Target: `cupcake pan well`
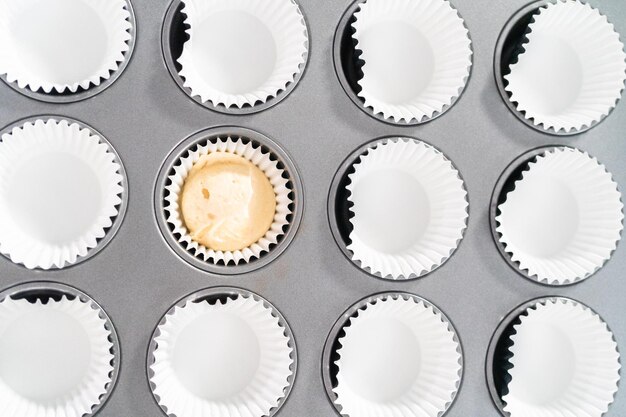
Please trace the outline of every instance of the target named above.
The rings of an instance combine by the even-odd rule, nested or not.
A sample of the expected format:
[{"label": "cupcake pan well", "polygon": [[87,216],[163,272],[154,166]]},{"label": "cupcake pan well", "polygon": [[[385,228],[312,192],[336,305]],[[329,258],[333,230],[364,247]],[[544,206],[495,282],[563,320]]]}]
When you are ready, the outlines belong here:
[{"label": "cupcake pan well", "polygon": [[[190,32],[189,17],[185,12],[185,2],[181,0],[172,0],[167,10],[162,27],[161,40],[161,46],[164,60],[172,78],[182,91],[199,104],[207,108],[221,113],[232,114],[248,114],[260,112],[277,104],[287,97],[296,86],[304,74],[309,56],[310,43],[308,29],[302,8],[293,0],[274,0],[283,7],[274,13],[280,21],[280,16],[285,16],[285,11],[290,10],[289,16],[292,20],[290,29],[293,33],[299,30],[298,34],[303,38],[296,49],[294,42],[286,42],[292,46],[293,57],[287,61],[283,74],[271,88],[263,90],[261,95],[255,96],[249,92],[234,95],[224,94],[219,98],[200,85],[200,89],[192,89],[193,84],[203,80],[195,74],[191,82],[183,77],[181,58],[185,49],[185,45],[190,39]],[[246,12],[239,16],[246,19],[243,24],[256,28],[257,33],[265,33],[269,28],[251,12]],[[254,2],[241,1],[236,3],[235,10],[241,5],[243,12],[246,5],[254,5]],[[268,31],[266,40],[271,41],[273,36]],[[184,62],[188,64],[192,62],[190,57],[186,56]],[[212,2],[219,6],[220,0]],[[219,74],[219,70],[215,70],[214,74]],[[224,102],[225,97],[230,103]],[[268,66],[267,71],[273,70]],[[273,15],[266,13],[266,17]],[[191,72],[187,69],[186,73]]]},{"label": "cupcake pan well", "polygon": [[[280,146],[262,134],[248,129],[230,126],[200,131],[183,140],[169,155],[161,168],[154,192],[154,198],[157,221],[165,239],[175,252],[185,260],[195,266],[208,272],[231,274],[244,273],[266,265],[281,254],[291,242],[297,231],[303,213],[303,192],[298,173],[290,158]],[[276,212],[273,223],[267,233],[259,241],[240,251],[214,251],[196,243],[190,237],[180,213],[179,205],[181,189],[188,172],[198,157],[211,152],[229,152],[243,157],[253,163],[264,172],[273,187],[276,198]]]},{"label": "cupcake pan well", "polygon": [[[543,415],[562,416],[570,412],[593,416],[602,416],[610,409],[620,384],[621,374],[621,364],[620,351],[611,328],[597,312],[577,300],[557,296],[537,298],[521,304],[504,317],[494,332],[488,349],[485,368],[489,392],[495,405],[503,416]],[[538,377],[543,379],[534,385],[531,380]],[[520,369],[521,361],[529,367]],[[543,357],[542,350],[548,350]]]},{"label": "cupcake pan well", "polygon": [[[327,204],[328,215],[332,233],[339,248],[352,263],[375,277],[396,280],[414,279],[429,274],[447,262],[460,245],[467,228],[469,209],[467,192],[461,175],[451,161],[438,149],[418,139],[407,137],[390,137],[373,140],[360,147],[347,157],[335,175],[331,187]],[[392,198],[398,199],[397,204],[384,205]],[[403,241],[387,238],[396,235],[402,235]]]},{"label": "cupcake pan well", "polygon": [[[551,0],[539,0],[527,4],[511,17],[502,30],[498,39],[494,54],[494,73],[499,92],[507,107],[517,118],[530,127],[541,132],[561,136],[576,135],[592,128],[610,115],[623,94],[626,77],[626,68],[623,38],[611,21],[607,21],[601,6],[585,2],[578,2],[569,10],[565,10],[569,17],[565,18],[556,17],[559,9],[553,6],[572,6],[573,1]],[[587,21],[591,19],[595,20],[593,29],[586,27],[587,31],[593,31],[594,35],[588,38],[592,42],[602,34],[603,41],[592,45],[582,47],[586,53],[609,46],[601,58],[606,58],[610,61],[597,64],[598,58],[590,59],[588,66],[597,68],[601,75],[596,76],[596,81],[603,85],[595,89],[583,89],[584,83],[580,82],[581,90],[587,96],[597,90],[606,93],[587,101],[587,105],[578,106],[577,110],[558,118],[552,117],[531,117],[542,111],[536,111],[537,105],[529,105],[528,97],[523,97],[523,106],[516,101],[513,92],[519,95],[521,82],[526,74],[516,75],[515,84],[511,85],[512,70],[524,56],[526,48],[534,49],[531,43],[532,39],[543,36],[556,26],[562,33],[557,34],[554,46],[562,38],[566,44],[571,41],[571,46],[564,46],[558,49],[572,51],[570,56],[563,55],[562,60],[568,63],[561,66],[558,72],[563,74],[580,72],[580,81],[591,71],[587,69],[577,70],[572,66],[584,59],[576,55],[576,48],[586,36],[572,40],[581,33],[574,30],[583,26],[580,21],[574,22],[577,16],[587,16]],[[535,18],[547,12],[553,15],[540,22],[537,36],[531,32],[531,28],[537,25]],[[529,60],[542,60],[541,54],[549,53],[547,48],[544,52],[535,50]],[[571,94],[570,103],[576,102],[576,97],[583,94],[574,90],[565,93]],[[550,97],[561,97],[555,91]],[[553,107],[564,104],[552,103]],[[569,80],[570,85],[576,81]],[[573,29],[571,34],[567,31]]]},{"label": "cupcake pan well", "polygon": [[[430,0],[413,2],[409,1],[395,2],[392,7],[386,7],[391,3],[377,2],[368,14],[370,28],[391,18],[398,22],[415,11],[416,19],[408,20],[409,24],[425,15],[437,20],[440,24],[430,26],[428,32],[439,32],[430,38],[424,33],[419,33],[420,26],[414,27],[407,31],[405,27],[416,26],[404,24],[404,31],[387,33],[388,39],[407,43],[387,44],[387,50],[393,50],[398,44],[400,49],[414,47],[414,54],[405,53],[395,58],[410,57],[407,61],[412,65],[419,65],[413,70],[420,73],[430,53],[437,55],[433,50],[437,45],[441,55],[448,55],[437,63],[438,68],[433,64],[430,79],[427,70],[419,76],[418,86],[393,87],[397,96],[404,96],[406,91],[411,88],[421,91],[412,98],[422,97],[413,102],[405,97],[402,103],[386,103],[363,91],[365,61],[363,51],[359,49],[357,28],[362,26],[357,21],[358,14],[363,15],[362,8],[365,4],[366,0],[355,0],[343,14],[335,32],[333,44],[333,55],[335,70],[340,83],[348,97],[363,111],[376,119],[390,124],[404,126],[418,125],[432,120],[442,115],[453,106],[462,94],[470,78],[473,52],[470,37],[465,22],[456,9],[448,1]],[[452,65],[446,66],[444,80],[435,84],[437,69],[442,69],[442,63],[453,54],[449,52],[454,51],[454,58],[450,59]],[[368,45],[378,47],[377,52],[384,52],[384,46],[380,42],[372,44],[370,35]],[[377,61],[378,71],[383,69],[380,60]],[[411,79],[409,73],[404,72],[401,76]],[[380,23],[375,21],[378,16],[384,16]],[[441,39],[445,39],[442,45],[436,42]],[[388,25],[380,34],[392,27]],[[418,33],[411,31],[417,29]],[[439,95],[443,90],[443,96]]]},{"label": "cupcake pan well", "polygon": [[[125,169],[120,157],[110,142],[94,128],[71,118],[44,115],[18,121],[0,131],[0,137],[10,142],[2,144],[4,194],[2,208],[4,214],[2,254],[16,263],[31,269],[61,269],[83,262],[96,255],[111,241],[121,227],[128,203],[128,182]],[[45,181],[34,175],[34,165],[56,170]],[[17,184],[31,188],[32,193],[16,192]],[[64,239],[50,240],[55,235]],[[19,221],[7,221],[12,218],[19,218]]]},{"label": "cupcake pan well", "polygon": [[[623,99],[604,121],[583,134],[565,138],[544,135],[520,122],[507,108],[498,94],[492,74],[492,60],[497,37],[508,19],[531,0],[452,0],[470,30],[475,56],[472,75],[460,99],[448,112],[428,123],[416,127],[389,126],[360,111],[342,89],[332,66],[332,37],[349,0],[298,0],[310,28],[311,52],[304,76],[290,95],[278,105],[252,116],[226,115],[203,108],[183,93],[164,67],[159,41],[169,0],[131,0],[137,16],[138,38],[133,56],[123,75],[108,89],[84,102],[57,106],[29,99],[0,83],[0,127],[33,115],[52,113],[78,119],[99,130],[113,145],[123,160],[129,180],[129,206],[121,228],[106,248],[88,261],[60,271],[29,271],[0,256],[0,289],[35,279],[51,279],[78,287],[98,301],[111,316],[120,336],[122,360],[118,385],[95,417],[165,417],[150,392],[146,372],[147,346],[156,323],[175,301],[199,289],[216,286],[236,286],[258,293],[278,308],[292,327],[298,350],[298,368],[293,389],[275,417],[339,417],[326,395],[321,376],[321,360],[324,342],[334,322],[352,303],[383,291],[411,292],[434,302],[453,322],[463,344],[465,368],[462,384],[454,402],[443,417],[497,417],[501,415],[488,396],[484,367],[489,341],[502,316],[529,299],[549,295],[572,297],[596,310],[611,328],[622,352],[626,341],[623,296],[626,292],[626,246],[621,242],[610,261],[592,277],[572,286],[547,288],[523,278],[499,256],[489,229],[488,207],[496,179],[511,161],[529,149],[546,145],[571,145],[590,153],[606,166],[622,190],[626,184],[625,152],[626,110]],[[292,158],[302,180],[304,192],[304,216],[292,242],[280,256],[262,268],[236,276],[205,273],[181,260],[163,239],[156,224],[153,195],[157,174],[166,156],[184,138],[199,130],[222,125],[238,125],[260,132],[276,141]],[[421,279],[400,282],[375,279],[354,266],[342,255],[330,231],[326,210],[330,184],[343,159],[370,139],[391,136],[415,136],[440,149],[453,161],[466,183],[471,210],[468,228],[461,245],[445,265]],[[626,3],[613,0],[592,0],[623,35],[626,31]],[[604,417],[626,416],[626,392],[623,379],[615,400]]]},{"label": "cupcake pan well", "polygon": [[[82,38],[87,39],[99,30],[105,31],[97,13],[106,12],[110,21],[118,25],[118,30],[109,32],[107,42],[110,49],[105,65],[88,77],[73,80],[72,84],[46,82],[40,77],[29,76],[25,79],[13,63],[9,66],[3,62],[1,72],[11,70],[0,75],[0,79],[13,89],[24,95],[41,101],[55,103],[67,103],[80,101],[96,95],[110,86],[120,77],[129,63],[135,46],[137,29],[134,11],[131,0],[121,0],[116,4],[108,2],[95,1],[96,9],[89,9],[93,6],[80,2],[62,2],[62,10],[68,10],[74,6],[75,12],[66,23],[68,27],[76,24],[76,30],[84,34]],[[31,39],[23,41],[31,48],[43,50],[48,39],[36,38],[37,34]],[[47,13],[54,13],[54,4],[49,2],[50,9],[41,8],[34,1],[35,6],[40,8],[42,12],[34,14],[40,19],[45,18]],[[67,50],[67,44],[62,56],[65,55],[70,59],[88,54],[87,49],[83,49],[78,53]],[[85,48],[85,43],[76,35],[72,41],[79,48]],[[90,20],[87,25],[79,20],[80,13],[88,13]],[[7,27],[9,31],[21,23],[12,21]],[[33,53],[29,57],[31,67],[37,58]],[[57,66],[56,70],[64,71],[58,61],[51,67]],[[32,13],[22,11],[20,17],[32,16]],[[2,5],[3,9],[12,3],[19,4],[19,2],[9,1]],[[58,30],[49,19],[49,30]],[[92,61],[92,67],[96,62],[92,55],[84,61]],[[14,13],[5,12],[5,16],[9,19]],[[16,32],[26,37],[29,31]],[[44,47],[28,44],[33,41]],[[102,41],[96,36],[93,43]],[[25,80],[36,82],[35,84],[29,83]],[[11,61],[19,61],[11,57]],[[66,69],[73,66],[66,65]],[[33,27],[31,31],[38,30]],[[90,25],[94,30],[89,30]],[[59,48],[58,44],[53,48]]]},{"label": "cupcake pan well", "polygon": [[[191,294],[179,301],[167,311],[158,324],[151,339],[147,360],[147,371],[151,389],[156,400],[165,413],[179,417],[202,417],[218,414],[231,417],[255,416],[259,417],[275,415],[288,398],[294,383],[297,367],[297,350],[293,334],[286,320],[274,306],[258,295],[249,291],[232,287],[213,287]],[[221,336],[213,340],[211,332],[202,333],[208,327]],[[199,369],[206,373],[204,377],[193,373]],[[216,356],[225,362],[220,363],[215,361]],[[209,356],[203,359],[204,352],[209,352]]]},{"label": "cupcake pan well", "polygon": [[[564,146],[548,146],[529,151],[515,159],[503,172],[494,189],[490,207],[490,224],[494,241],[500,253],[508,264],[524,277],[546,285],[562,286],[574,284],[588,278],[600,270],[610,259],[621,239],[623,224],[623,198],[617,185],[600,161],[577,149]],[[518,219],[517,224],[528,220],[533,222],[527,229],[537,228],[534,233],[523,236],[522,229],[513,227],[511,219]],[[549,193],[545,201],[552,197],[551,207],[564,212],[561,214],[538,201],[531,201],[531,196]],[[525,178],[535,184],[531,187],[522,182]],[[544,237],[533,241],[534,237],[546,232]],[[546,212],[545,220],[538,218]],[[514,194],[519,185],[521,190]],[[528,245],[533,240],[532,249]]]},{"label": "cupcake pan well", "polygon": [[[2,365],[2,399],[3,415],[12,416],[30,415],[44,417],[78,416],[90,417],[98,413],[108,400],[116,385],[120,371],[121,357],[120,344],[116,330],[110,318],[100,305],[89,296],[77,288],[51,281],[33,281],[13,286],[0,292],[3,341],[3,357],[6,361],[8,353],[20,355],[12,361]],[[41,360],[42,356],[57,362],[48,366]],[[29,369],[20,372],[18,364],[28,367],[28,363],[32,364]],[[30,348],[25,343],[25,339],[31,343],[44,342]],[[75,347],[68,347],[71,342],[77,343]],[[53,376],[52,372],[62,374]],[[32,379],[38,378],[34,384]]]},{"label": "cupcake pan well", "polygon": [[453,325],[443,312],[429,301],[410,293],[391,292],[373,295],[359,301],[346,310],[335,323],[326,340],[322,357],[322,377],[327,395],[340,415],[373,417],[391,415],[400,417],[437,416],[444,415],[453,403],[460,388],[463,374],[463,353],[461,343]]}]

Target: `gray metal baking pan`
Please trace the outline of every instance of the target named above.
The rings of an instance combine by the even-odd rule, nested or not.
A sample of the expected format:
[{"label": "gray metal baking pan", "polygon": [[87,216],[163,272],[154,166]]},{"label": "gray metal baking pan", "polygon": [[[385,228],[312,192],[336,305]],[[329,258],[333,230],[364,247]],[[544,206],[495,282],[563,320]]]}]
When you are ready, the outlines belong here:
[{"label": "gray metal baking pan", "polygon": [[[207,287],[234,286],[255,292],[273,304],[290,324],[298,349],[298,370],[291,393],[276,417],[301,417],[338,416],[325,393],[321,370],[323,347],[335,321],[358,300],[382,292],[410,292],[433,302],[453,323],[463,343],[464,361],[463,381],[457,396],[445,417],[499,417],[486,384],[485,359],[491,338],[501,320],[518,305],[537,297],[560,296],[577,299],[595,310],[609,324],[622,351],[626,345],[626,245],[621,242],[610,261],[591,278],[572,286],[547,288],[522,277],[502,259],[490,233],[489,208],[492,191],[500,175],[515,158],[531,149],[547,145],[571,145],[591,153],[607,167],[622,190],[626,188],[626,106],[622,100],[612,114],[592,129],[575,136],[557,137],[530,129],[509,110],[498,93],[493,70],[496,41],[507,21],[529,1],[452,0],[470,30],[474,52],[472,75],[460,99],[443,116],[419,126],[396,126],[380,122],[359,109],[342,89],[333,64],[333,39],[341,17],[351,0],[298,0],[309,26],[310,52],[305,74],[288,96],[271,108],[251,115],[223,114],[206,109],[189,98],[173,80],[165,64],[161,47],[162,26],[171,0],[132,0],[136,20],[136,45],[129,64],[119,78],[105,90],[85,101],[63,104],[44,103],[25,96],[0,83],[0,127],[33,115],[48,114],[67,116],[92,126],[111,142],[123,161],[129,182],[128,209],[119,232],[105,248],[89,260],[71,268],[52,271],[32,271],[0,257],[0,285],[2,289],[27,281],[50,280],[74,286],[93,297],[108,313],[118,332],[122,355],[118,384],[97,417],[152,417],[165,416],[155,402],[146,377],[146,357],[152,331],[164,313],[180,298]],[[186,137],[204,128],[234,125],[252,129],[276,140],[291,156],[304,184],[304,216],[295,238],[280,257],[253,272],[231,276],[211,274],[189,265],[171,250],[158,229],[153,205],[155,180],[166,156]],[[353,150],[373,139],[390,136],[411,136],[432,144],[454,161],[468,188],[471,212],[465,238],[455,253],[442,267],[420,279],[400,282],[376,279],[354,267],[338,248],[331,233],[326,208],[331,181],[340,165]],[[620,33],[626,34],[626,3],[622,0],[589,0],[592,5],[601,9]],[[622,387],[605,417],[626,416],[626,390]]]}]

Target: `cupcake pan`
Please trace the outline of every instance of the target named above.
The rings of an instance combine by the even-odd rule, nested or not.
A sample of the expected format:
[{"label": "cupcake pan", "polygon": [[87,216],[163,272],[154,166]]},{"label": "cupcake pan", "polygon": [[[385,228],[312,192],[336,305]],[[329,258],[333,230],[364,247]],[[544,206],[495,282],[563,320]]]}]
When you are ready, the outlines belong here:
[{"label": "cupcake pan", "polygon": [[[281,312],[293,332],[299,354],[293,389],[275,417],[339,417],[325,392],[321,370],[324,344],[334,323],[351,305],[373,294],[392,291],[412,293],[431,301],[452,321],[464,348],[463,383],[444,417],[497,417],[501,415],[491,400],[484,370],[489,342],[502,317],[527,300],[551,295],[576,299],[595,310],[611,328],[622,353],[626,344],[626,318],[623,296],[626,292],[626,246],[621,241],[610,260],[594,275],[578,284],[562,287],[546,287],[525,279],[499,256],[489,225],[489,204],[497,179],[512,161],[532,148],[554,145],[569,145],[590,153],[606,166],[622,190],[626,186],[625,145],[626,109],[622,100],[607,119],[583,134],[565,138],[549,136],[529,128],[507,109],[495,85],[492,66],[496,40],[505,23],[529,1],[453,0],[471,33],[474,56],[472,75],[460,100],[444,115],[420,126],[406,127],[382,123],[361,111],[344,92],[333,68],[333,35],[350,1],[298,0],[309,25],[310,53],[307,68],[297,87],[273,108],[248,116],[221,114],[202,107],[181,91],[165,67],[159,41],[170,0],[132,0],[139,32],[131,63],[113,87],[82,103],[56,106],[29,99],[0,83],[0,126],[7,126],[23,118],[50,113],[86,122],[109,140],[123,160],[129,180],[129,203],[121,229],[106,247],[87,262],[62,270],[30,271],[0,256],[0,289],[35,280],[53,280],[80,288],[100,303],[111,316],[120,337],[122,360],[118,384],[96,417],[143,416],[165,416],[154,399],[145,373],[148,347],[155,325],[175,302],[200,289],[221,286],[244,288],[265,298]],[[272,139],[289,154],[301,178],[304,216],[291,242],[278,258],[248,273],[227,276],[203,271],[180,258],[166,242],[156,223],[154,194],[158,174],[166,158],[183,139],[208,128],[236,125],[251,129]],[[330,229],[326,205],[334,175],[351,152],[376,138],[410,136],[425,141],[443,152],[463,175],[471,208],[464,240],[447,262],[435,271],[416,280],[392,281],[373,278],[347,260],[335,242]],[[623,36],[626,32],[626,4],[618,0],[591,0],[609,19]],[[626,416],[626,391],[622,380],[614,401],[603,417]]]}]

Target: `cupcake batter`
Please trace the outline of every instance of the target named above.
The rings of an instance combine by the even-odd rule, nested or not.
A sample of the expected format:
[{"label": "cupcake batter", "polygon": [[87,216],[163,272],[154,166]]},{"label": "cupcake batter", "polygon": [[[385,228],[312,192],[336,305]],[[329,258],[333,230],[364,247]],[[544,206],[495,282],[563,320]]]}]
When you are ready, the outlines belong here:
[{"label": "cupcake batter", "polygon": [[255,165],[243,157],[227,152],[213,152],[200,158],[191,169],[184,183],[180,203],[184,223],[189,231],[192,239],[208,248],[219,251],[230,251],[241,250],[256,242],[267,233],[272,224],[276,208],[276,198],[273,188],[266,175]]}]

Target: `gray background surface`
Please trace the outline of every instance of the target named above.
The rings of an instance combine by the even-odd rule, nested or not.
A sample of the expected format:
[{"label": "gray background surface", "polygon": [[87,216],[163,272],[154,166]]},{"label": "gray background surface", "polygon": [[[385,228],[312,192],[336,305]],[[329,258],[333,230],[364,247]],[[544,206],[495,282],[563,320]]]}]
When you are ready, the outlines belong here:
[{"label": "gray background surface", "polygon": [[[343,311],[358,300],[377,291],[411,291],[437,304],[454,322],[465,351],[465,375],[457,400],[447,417],[498,417],[485,384],[484,361],[490,338],[500,319],[518,304],[537,296],[560,295],[576,298],[594,308],[610,325],[622,350],[626,355],[626,245],[620,244],[611,261],[591,279],[568,288],[548,288],[523,279],[502,260],[490,236],[488,213],[490,194],[499,175],[509,162],[529,148],[547,144],[569,144],[587,151],[604,163],[621,187],[626,191],[626,103],[621,103],[609,118],[587,133],[569,138],[551,137],[531,130],[508,111],[497,92],[492,71],[493,51],[499,32],[509,17],[528,1],[453,0],[469,27],[475,53],[471,79],[463,96],[446,115],[419,127],[395,127],[378,122],[358,109],[342,91],[332,64],[332,40],[337,22],[348,4],[348,0],[299,0],[310,27],[311,53],[308,68],[299,85],[286,100],[269,110],[252,116],[230,116],[212,112],[196,104],[177,87],[164,65],[160,48],[161,23],[169,1],[165,0],[133,0],[138,24],[136,49],[126,72],[108,90],[83,102],[60,105],[41,103],[25,97],[0,83],[0,124],[4,126],[26,116],[51,113],[79,119],[100,131],[114,145],[126,166],[130,184],[130,198],[127,216],[117,237],[94,259],[64,271],[33,272],[0,257],[0,288],[31,280],[53,280],[73,285],[89,294],[105,308],[118,330],[122,347],[122,367],[119,382],[108,404],[100,412],[99,417],[154,416],[162,415],[150,392],[145,373],[145,358],[151,332],[162,314],[179,298],[199,289],[219,285],[240,286],[258,293],[276,305],[292,326],[299,352],[298,374],[292,394],[278,415],[282,417],[331,416],[335,413],[323,390],[320,368],[322,350],[327,333]],[[284,146],[298,166],[305,186],[305,213],[298,235],[284,254],[268,266],[253,273],[232,277],[213,276],[190,267],[170,251],[156,227],[152,204],[153,185],[162,160],[180,140],[199,129],[224,124],[242,125],[266,134]],[[341,254],[330,233],[326,211],[326,198],[333,175],[344,158],[363,142],[385,135],[410,135],[424,140],[441,149],[454,162],[466,181],[470,202],[469,228],[459,249],[443,267],[423,278],[404,283],[374,279],[357,269]],[[592,0],[626,36],[626,3],[622,0]],[[607,416],[626,416],[626,391],[623,386]]]}]

